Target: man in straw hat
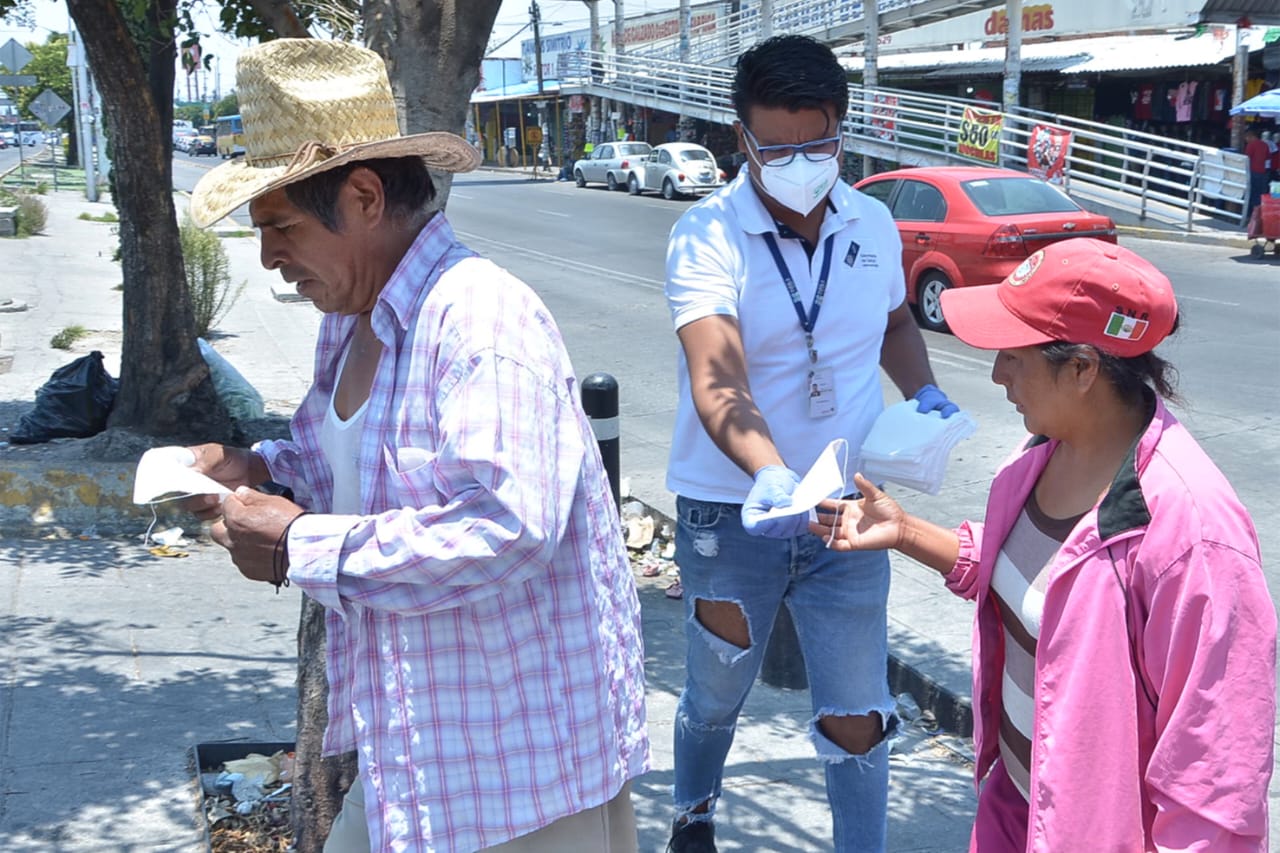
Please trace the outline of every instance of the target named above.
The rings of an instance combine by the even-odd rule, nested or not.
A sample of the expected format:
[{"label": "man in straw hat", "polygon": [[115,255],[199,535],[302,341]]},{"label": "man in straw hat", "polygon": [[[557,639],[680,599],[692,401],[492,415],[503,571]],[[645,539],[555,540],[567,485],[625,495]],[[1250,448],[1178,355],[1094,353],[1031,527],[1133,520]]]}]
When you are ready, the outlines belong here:
[{"label": "man in straw hat", "polygon": [[[648,769],[638,602],[606,478],[560,334],[547,309],[526,285],[459,244],[443,214],[426,212],[435,192],[427,168],[461,173],[478,165],[477,151],[453,133],[400,134],[384,64],[372,51],[339,42],[283,39],[243,52],[236,69],[247,154],[206,174],[192,194],[191,215],[201,226],[213,223],[246,202],[261,234],[261,259],[325,313],[315,355],[315,382],[292,420],[292,441],[262,441],[252,451],[213,444],[194,446],[195,466],[236,491],[221,504],[194,497],[187,505],[214,523],[212,535],[249,579],[297,584],[327,609],[328,755],[357,749],[360,772],[329,837],[326,851],[636,851],[630,781]],[[269,480],[291,488],[295,501],[253,490]]]}]

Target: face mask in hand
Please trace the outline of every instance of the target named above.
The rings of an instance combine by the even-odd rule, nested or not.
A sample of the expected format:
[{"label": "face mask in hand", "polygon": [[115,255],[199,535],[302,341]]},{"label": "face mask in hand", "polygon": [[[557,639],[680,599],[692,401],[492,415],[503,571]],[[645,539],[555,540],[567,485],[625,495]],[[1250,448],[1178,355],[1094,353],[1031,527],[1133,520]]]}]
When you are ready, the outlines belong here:
[{"label": "face mask in hand", "polygon": [[759,165],[760,178],[758,183],[765,192],[780,204],[802,215],[807,215],[827,196],[839,175],[840,156],[835,156],[816,163],[799,154],[789,163],[783,166],[760,165],[760,161],[753,156],[753,160]]}]

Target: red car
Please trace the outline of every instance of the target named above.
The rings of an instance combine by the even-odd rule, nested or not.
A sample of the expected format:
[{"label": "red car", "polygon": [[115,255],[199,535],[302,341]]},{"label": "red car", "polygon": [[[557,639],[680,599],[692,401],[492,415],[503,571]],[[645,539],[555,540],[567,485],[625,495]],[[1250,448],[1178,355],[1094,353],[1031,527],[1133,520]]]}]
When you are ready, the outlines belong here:
[{"label": "red car", "polygon": [[940,308],[940,292],[951,287],[997,283],[1015,269],[1024,258],[1050,243],[1074,237],[1092,237],[1116,243],[1116,226],[1111,218],[1086,211],[1059,188],[1025,173],[1006,169],[964,166],[907,168],[876,174],[857,183],[855,188],[885,203],[897,224],[903,244],[903,265],[909,302],[916,306],[923,327],[936,331],[948,330]]}]

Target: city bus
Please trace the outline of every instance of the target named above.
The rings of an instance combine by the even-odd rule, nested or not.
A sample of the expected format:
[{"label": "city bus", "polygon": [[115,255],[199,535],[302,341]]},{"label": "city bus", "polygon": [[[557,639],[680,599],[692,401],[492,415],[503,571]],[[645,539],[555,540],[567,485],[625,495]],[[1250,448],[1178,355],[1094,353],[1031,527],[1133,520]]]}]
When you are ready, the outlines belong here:
[{"label": "city bus", "polygon": [[243,128],[240,115],[232,115],[219,117],[215,119],[217,153],[224,159],[242,155],[245,151],[243,140]]}]

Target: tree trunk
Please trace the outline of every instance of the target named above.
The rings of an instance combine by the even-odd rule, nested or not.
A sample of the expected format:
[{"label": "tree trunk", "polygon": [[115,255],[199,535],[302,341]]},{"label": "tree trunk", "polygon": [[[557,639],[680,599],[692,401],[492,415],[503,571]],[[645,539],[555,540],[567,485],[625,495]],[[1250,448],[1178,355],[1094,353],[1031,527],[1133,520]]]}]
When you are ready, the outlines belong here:
[{"label": "tree trunk", "polygon": [[[502,0],[366,0],[364,7],[364,31],[368,46],[384,58],[405,134],[435,131],[463,132],[471,95],[480,80],[481,62]],[[444,209],[451,183],[450,173],[433,173],[437,190],[436,208]]]},{"label": "tree trunk", "polygon": [[[217,441],[230,437],[230,421],[215,391],[195,341],[193,313],[186,285],[172,193],[171,129],[175,50],[173,32],[176,0],[151,0],[143,22],[127,22],[115,0],[68,0],[68,7],[83,40],[85,51],[102,93],[106,127],[117,155],[114,161],[115,202],[120,214],[121,255],[124,283],[123,336],[120,385],[109,424],[154,435]],[[135,34],[148,46],[145,64]]]},{"label": "tree trunk", "polygon": [[295,768],[291,815],[296,853],[318,853],[322,850],[333,820],[341,809],[342,796],[358,775],[356,752],[328,758],[321,757],[323,735],[327,722],[327,685],[325,665],[326,642],[323,606],[304,595],[298,635],[298,678],[297,733],[295,751]]},{"label": "tree trunk", "polygon": [[277,37],[298,38],[305,38],[311,36],[287,0],[248,0],[254,11],[271,29]]}]

